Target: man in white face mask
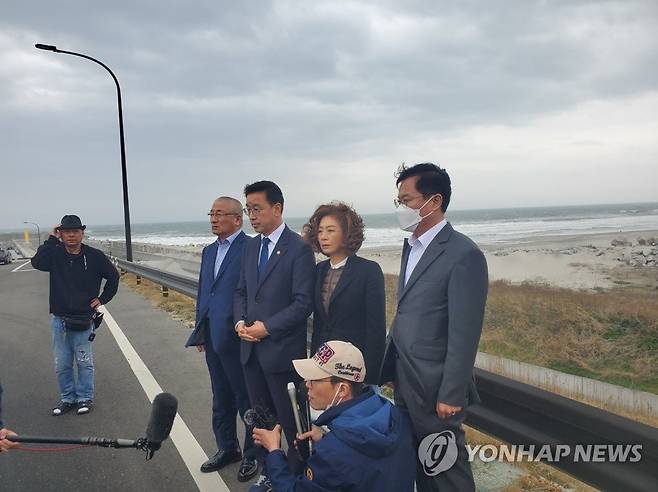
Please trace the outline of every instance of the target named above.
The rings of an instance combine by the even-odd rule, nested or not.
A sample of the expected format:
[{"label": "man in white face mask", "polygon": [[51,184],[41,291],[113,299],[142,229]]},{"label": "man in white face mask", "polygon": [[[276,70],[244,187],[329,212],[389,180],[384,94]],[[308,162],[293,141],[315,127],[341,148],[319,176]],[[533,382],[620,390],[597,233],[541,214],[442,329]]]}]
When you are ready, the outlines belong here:
[{"label": "man in white face mask", "polygon": [[[298,436],[298,440],[310,439],[314,440],[314,453],[309,457],[302,475],[294,476],[288,466],[281,446],[281,428],[278,424],[273,431],[254,429],[254,441],[268,450],[267,465],[273,491],[329,491],[344,490],[357,491],[410,492],[414,490],[415,458],[410,422],[406,411],[394,406],[387,400],[375,394],[371,388],[363,385],[366,369],[362,353],[351,342],[329,341],[320,346],[313,358],[293,360],[294,369],[305,381],[311,408],[324,411],[310,431]],[[330,431],[325,434],[319,427],[328,427]]]},{"label": "man in white face mask", "polygon": [[[473,241],[453,229],[444,217],[451,197],[451,183],[447,171],[430,162],[400,169],[397,180],[398,196],[395,201],[400,228],[413,234],[404,244],[397,296],[397,310],[389,334],[380,383],[393,383],[396,405],[407,408],[410,414],[417,446],[429,435],[452,435],[454,463],[448,470],[431,469],[434,463],[417,461],[417,491],[464,491],[475,490],[462,427],[466,406],[480,401],[472,377],[474,362],[481,332],[488,285],[487,265],[483,254]],[[419,456],[428,454],[419,448]]]}]

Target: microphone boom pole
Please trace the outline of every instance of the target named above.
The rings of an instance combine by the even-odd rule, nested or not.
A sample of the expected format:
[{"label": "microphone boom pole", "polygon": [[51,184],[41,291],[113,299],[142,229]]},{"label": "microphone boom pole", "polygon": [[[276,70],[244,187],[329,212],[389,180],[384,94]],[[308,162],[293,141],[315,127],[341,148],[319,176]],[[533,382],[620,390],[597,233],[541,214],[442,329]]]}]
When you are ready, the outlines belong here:
[{"label": "microphone boom pole", "polygon": [[70,444],[75,445],[93,446],[119,448],[135,448],[139,449],[143,444],[145,439],[130,440],[128,439],[115,439],[103,437],[62,438],[54,437],[19,435],[14,436],[7,436],[6,439],[13,442],[26,443]]},{"label": "microphone boom pole", "polygon": [[30,443],[71,444],[75,445],[109,447],[116,448],[135,448],[146,452],[146,460],[151,459],[156,451],[160,449],[162,444],[169,436],[176,416],[178,403],[176,398],[168,393],[160,393],[154,398],[145,438],[139,438],[135,440],[97,437],[66,438],[38,436],[9,436],[5,438],[13,442]]}]

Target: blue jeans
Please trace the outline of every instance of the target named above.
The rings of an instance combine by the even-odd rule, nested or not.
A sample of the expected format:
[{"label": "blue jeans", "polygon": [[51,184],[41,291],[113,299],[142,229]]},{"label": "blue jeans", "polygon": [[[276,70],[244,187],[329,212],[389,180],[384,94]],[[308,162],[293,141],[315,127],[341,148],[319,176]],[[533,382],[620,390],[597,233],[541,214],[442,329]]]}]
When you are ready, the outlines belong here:
[{"label": "blue jeans", "polygon": [[[92,343],[88,339],[92,329],[91,322],[88,330],[78,331],[67,330],[63,319],[57,316],[53,316],[51,321],[53,340],[53,350],[55,362],[55,368],[60,390],[60,395],[63,402],[72,403],[89,400],[93,400],[94,386],[94,372],[92,348]],[[77,367],[77,383],[75,382],[73,366],[74,360]]]}]

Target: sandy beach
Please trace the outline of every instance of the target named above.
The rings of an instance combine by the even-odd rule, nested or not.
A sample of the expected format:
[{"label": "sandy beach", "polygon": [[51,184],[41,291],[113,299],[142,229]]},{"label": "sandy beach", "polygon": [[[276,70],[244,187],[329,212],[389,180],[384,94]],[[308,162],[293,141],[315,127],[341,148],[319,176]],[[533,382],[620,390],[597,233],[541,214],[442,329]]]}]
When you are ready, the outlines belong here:
[{"label": "sandy beach", "polygon": [[[658,231],[636,231],[607,234],[569,236],[539,237],[524,243],[500,245],[480,244],[487,259],[490,281],[505,280],[515,283],[538,282],[573,289],[587,289],[608,288],[628,282],[646,284],[647,278],[653,274],[655,285],[658,274]],[[378,262],[385,273],[398,273],[400,266],[400,249],[396,248],[362,249],[360,255]]]},{"label": "sandy beach", "polygon": [[[604,289],[630,284],[658,286],[658,231],[630,231],[591,235],[537,237],[532,240],[514,244],[480,244],[487,258],[490,281],[505,280],[513,283],[536,282],[573,289]],[[136,259],[147,262],[151,266],[182,274],[197,275],[202,246],[170,246],[133,243]],[[385,273],[399,274],[401,246],[398,247],[363,248],[358,255],[378,262]],[[103,249],[118,252],[123,250],[123,243],[97,242]],[[324,258],[318,254],[318,260]]]}]

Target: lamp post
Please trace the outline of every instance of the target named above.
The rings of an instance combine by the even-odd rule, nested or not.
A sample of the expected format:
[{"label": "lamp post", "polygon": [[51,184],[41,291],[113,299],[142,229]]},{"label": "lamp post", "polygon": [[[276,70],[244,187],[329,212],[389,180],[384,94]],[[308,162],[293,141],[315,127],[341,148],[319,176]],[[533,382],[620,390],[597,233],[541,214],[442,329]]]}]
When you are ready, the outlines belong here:
[{"label": "lamp post", "polygon": [[37,230],[38,238],[38,245],[42,244],[41,243],[40,236],[40,230],[39,225],[33,222],[25,221],[22,223],[27,224],[31,224],[35,226]]},{"label": "lamp post", "polygon": [[96,63],[108,71],[116,85],[118,105],[119,133],[120,139],[121,161],[123,192],[124,218],[126,242],[126,260],[133,262],[131,235],[129,207],[126,164],[124,134],[123,115],[120,85],[117,78],[110,68],[100,61],[89,56],[74,52],[57,49],[57,47],[52,45],[38,44],[34,44],[37,49],[72,55],[87,59]]}]

